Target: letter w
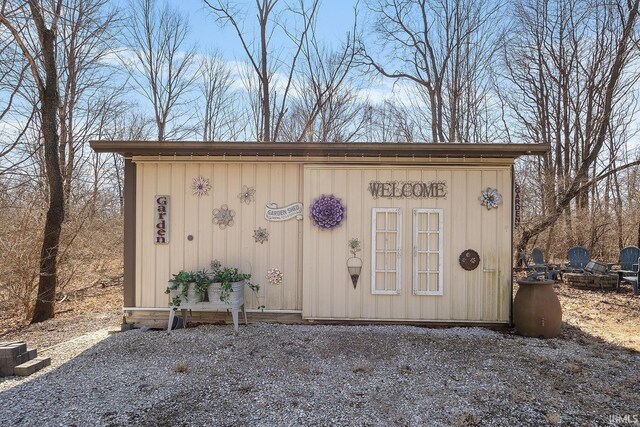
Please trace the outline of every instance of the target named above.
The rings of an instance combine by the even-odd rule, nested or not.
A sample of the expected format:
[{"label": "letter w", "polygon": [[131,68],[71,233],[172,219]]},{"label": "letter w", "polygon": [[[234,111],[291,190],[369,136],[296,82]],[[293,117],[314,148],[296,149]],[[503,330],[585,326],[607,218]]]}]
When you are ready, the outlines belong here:
[{"label": "letter w", "polygon": [[382,183],[377,181],[372,181],[369,186],[369,190],[373,197],[374,198],[378,198],[381,190],[382,188]]}]

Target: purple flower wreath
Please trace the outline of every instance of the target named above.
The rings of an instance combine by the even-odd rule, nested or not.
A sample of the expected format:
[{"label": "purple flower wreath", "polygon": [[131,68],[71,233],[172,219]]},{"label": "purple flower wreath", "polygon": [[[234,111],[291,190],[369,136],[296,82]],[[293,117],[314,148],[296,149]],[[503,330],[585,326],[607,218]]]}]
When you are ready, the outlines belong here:
[{"label": "purple flower wreath", "polygon": [[345,217],[345,207],[342,203],[341,199],[336,197],[333,195],[326,195],[322,194],[318,199],[314,200],[310,207],[310,216],[314,224],[324,230],[329,230],[341,225],[341,224]]}]

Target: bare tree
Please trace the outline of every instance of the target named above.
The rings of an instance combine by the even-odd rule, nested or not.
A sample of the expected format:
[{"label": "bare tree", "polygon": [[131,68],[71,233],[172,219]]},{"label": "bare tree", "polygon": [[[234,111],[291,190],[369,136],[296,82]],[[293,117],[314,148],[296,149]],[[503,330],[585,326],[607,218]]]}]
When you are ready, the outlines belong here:
[{"label": "bare tree", "polygon": [[414,142],[420,139],[418,136],[420,131],[420,126],[411,110],[396,99],[392,99],[378,104],[372,104],[367,107],[366,122],[366,129],[364,133],[364,137],[366,141],[377,142]]},{"label": "bare tree", "polygon": [[[149,139],[153,134],[154,120],[138,112],[135,104],[129,104],[115,110],[115,114],[109,114],[110,120],[104,120],[99,128],[98,140],[130,140],[137,141]],[[95,191],[115,193],[118,201],[118,212],[122,213],[124,205],[124,161],[122,157],[114,153],[107,155],[98,153],[94,153],[95,158],[92,164],[93,178],[93,187]]]},{"label": "bare tree", "polygon": [[[366,102],[359,94],[359,84],[352,74],[356,48],[357,14],[352,31],[347,33],[341,46],[336,49],[330,49],[322,45],[316,37],[317,17],[312,20],[307,36],[303,41],[302,55],[298,70],[292,81],[292,94],[279,130],[283,140],[312,142],[316,141],[329,142],[347,142],[358,138],[364,124]],[[295,40],[296,35],[285,29],[290,39]]]},{"label": "bare tree", "polygon": [[[166,4],[159,8],[156,0],[132,0],[130,17],[126,32],[129,51],[121,57],[130,70],[134,88],[152,104],[157,130],[157,137],[159,141],[170,139],[180,139],[194,131],[194,113],[189,114],[185,107],[190,103],[186,96],[191,91],[198,74],[193,68],[195,64],[195,48],[186,46],[186,39],[189,32],[189,19]],[[133,55],[134,59],[130,59],[125,55]]]},{"label": "bare tree", "polygon": [[488,138],[481,133],[483,125],[477,122],[482,119],[481,109],[486,108],[487,92],[490,88],[488,68],[493,61],[499,28],[498,23],[500,3],[487,0],[373,0],[367,3],[374,18],[373,27],[377,36],[376,55],[372,54],[372,49],[365,46],[359,62],[385,77],[415,83],[417,94],[423,94],[426,98],[425,106],[428,110],[428,122],[431,128],[431,142],[481,142]]},{"label": "bare tree", "polygon": [[[40,273],[36,303],[31,323],[40,322],[54,317],[54,309],[57,280],[57,272],[58,250],[62,225],[65,215],[63,182],[60,166],[59,152],[58,115],[60,103],[56,57],[56,48],[59,21],[61,14],[62,0],[49,4],[50,9],[35,0],[28,0],[28,12],[25,4],[13,5],[3,2],[0,11],[0,24],[9,33],[30,65],[31,73],[37,89],[40,109],[40,123],[49,194],[49,205],[45,221],[42,247],[40,255]],[[32,40],[26,27],[33,27],[38,40]]]},{"label": "bare tree", "polygon": [[31,108],[26,117],[21,116],[21,109],[15,106],[20,103],[21,97],[20,93],[29,77],[30,65],[23,55],[19,47],[10,35],[6,33],[6,37],[0,37],[0,61],[3,65],[0,72],[0,174],[8,173],[21,160],[21,156],[15,156],[21,139],[35,117],[36,108]]},{"label": "bare tree", "polygon": [[106,59],[114,50],[111,41],[118,28],[115,10],[109,10],[107,0],[66,0],[62,12],[62,22],[59,33],[58,61],[61,99],[59,114],[60,138],[59,151],[67,208],[72,202],[72,189],[74,181],[81,173],[82,165],[86,158],[84,149],[103,119],[114,113],[113,108],[117,98],[122,95],[122,85],[114,82],[117,70],[109,65]]},{"label": "bare tree", "polygon": [[[312,0],[309,6],[305,6],[304,1],[299,0],[296,8],[288,8],[288,12],[292,15],[298,17],[301,22],[301,27],[296,34],[291,30],[286,30],[294,46],[290,61],[278,61],[270,45],[275,25],[274,21],[275,9],[280,0],[256,0],[257,18],[259,29],[259,45],[255,48],[243,26],[243,18],[240,9],[227,0],[204,0],[205,4],[211,9],[217,18],[223,25],[228,24],[234,28],[253,71],[257,77],[259,91],[258,130],[257,139],[266,142],[277,142],[286,110],[288,97],[291,89],[296,66],[318,8],[318,0]],[[280,69],[281,64],[287,62],[286,81],[278,83],[274,76]],[[281,85],[281,91],[278,96],[276,88]]]},{"label": "bare tree", "polygon": [[214,52],[202,57],[200,65],[200,77],[198,87],[204,103],[201,120],[202,124],[202,137],[203,141],[226,140],[236,139],[240,131],[240,125],[243,121],[240,115],[241,108],[237,104],[235,95],[232,89],[233,80],[231,71],[218,54]]},{"label": "bare tree", "polygon": [[504,61],[511,85],[506,85],[502,96],[519,125],[518,137],[533,142],[548,142],[554,147],[553,152],[539,160],[536,180],[542,183],[540,194],[543,205],[540,218],[524,227],[516,249],[523,251],[529,241],[553,225],[564,212],[569,212],[572,201],[576,200],[578,209],[586,208],[589,193],[596,195],[595,184],[640,162],[636,161],[612,168],[611,158],[601,158],[606,144],[620,146],[613,135],[623,135],[625,122],[633,115],[635,100],[630,98],[631,90],[637,82],[638,74],[628,71],[636,56],[635,42],[639,1],[605,4],[577,0],[556,2],[529,0],[516,4],[514,28],[518,28],[504,53]]}]

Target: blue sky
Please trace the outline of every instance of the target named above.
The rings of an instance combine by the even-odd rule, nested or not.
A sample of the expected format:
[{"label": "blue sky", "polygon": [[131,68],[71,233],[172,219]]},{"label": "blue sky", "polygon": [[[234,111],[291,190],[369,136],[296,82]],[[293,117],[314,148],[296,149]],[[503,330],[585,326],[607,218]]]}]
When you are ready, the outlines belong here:
[{"label": "blue sky", "polygon": [[[200,51],[206,51],[210,49],[217,49],[226,60],[244,59],[245,55],[235,32],[229,25],[222,29],[216,21],[209,8],[200,0],[174,0],[169,3],[184,13],[191,19],[191,39],[198,44]],[[321,42],[338,47],[347,32],[352,30],[354,14],[353,8],[356,2],[352,0],[321,0],[318,13],[317,32],[317,37]],[[255,15],[255,0],[244,0],[235,2],[248,10],[246,30],[253,30],[257,27]],[[284,0],[280,0],[279,11],[285,4]],[[281,40],[275,39],[273,45],[278,45]],[[276,38],[282,32],[276,31]],[[358,21],[362,21],[361,15]]]}]

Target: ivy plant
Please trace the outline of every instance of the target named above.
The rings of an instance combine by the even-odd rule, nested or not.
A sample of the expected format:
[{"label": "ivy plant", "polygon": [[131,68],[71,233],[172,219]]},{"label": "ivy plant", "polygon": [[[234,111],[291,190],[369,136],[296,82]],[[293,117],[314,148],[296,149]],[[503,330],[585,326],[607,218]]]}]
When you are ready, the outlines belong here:
[{"label": "ivy plant", "polygon": [[[230,304],[230,300],[231,292],[233,292],[232,283],[245,281],[247,285],[254,293],[258,300],[258,292],[261,285],[250,282],[251,274],[238,272],[238,268],[232,267],[225,267],[223,268],[219,268],[214,270],[213,282],[217,282],[221,283],[220,290],[220,300],[226,304]],[[257,308],[264,310],[265,306],[262,305]]]},{"label": "ivy plant", "polygon": [[193,274],[195,284],[195,289],[198,294],[204,295],[207,291],[208,287],[213,281],[210,275],[206,269],[198,271]]},{"label": "ivy plant", "polygon": [[180,305],[182,298],[186,296],[188,291],[188,284],[196,282],[195,273],[183,270],[178,273],[173,275],[172,279],[169,280],[169,284],[165,290],[165,293],[168,294],[175,290],[179,290],[179,294],[172,298],[169,304],[171,306],[176,307]]}]

